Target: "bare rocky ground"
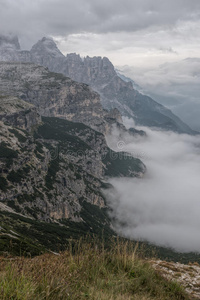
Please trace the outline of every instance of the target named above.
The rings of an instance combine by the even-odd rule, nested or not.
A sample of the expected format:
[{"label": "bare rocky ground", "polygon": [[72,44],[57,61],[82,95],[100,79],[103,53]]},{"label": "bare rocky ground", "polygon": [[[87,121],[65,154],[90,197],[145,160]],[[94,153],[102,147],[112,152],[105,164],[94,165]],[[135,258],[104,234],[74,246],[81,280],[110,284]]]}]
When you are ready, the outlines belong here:
[{"label": "bare rocky ground", "polygon": [[179,263],[162,261],[160,260],[151,260],[150,262],[155,269],[166,278],[169,280],[175,280],[180,283],[191,297],[191,299],[200,299],[200,265],[197,263],[189,263],[188,265]]}]

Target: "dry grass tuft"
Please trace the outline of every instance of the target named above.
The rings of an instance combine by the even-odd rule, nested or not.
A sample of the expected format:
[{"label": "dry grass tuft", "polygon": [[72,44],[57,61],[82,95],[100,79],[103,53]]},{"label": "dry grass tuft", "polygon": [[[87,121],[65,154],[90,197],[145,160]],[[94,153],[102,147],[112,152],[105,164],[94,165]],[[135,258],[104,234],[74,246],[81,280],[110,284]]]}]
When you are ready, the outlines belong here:
[{"label": "dry grass tuft", "polygon": [[138,257],[137,246],[133,246],[132,242],[119,242],[119,240],[113,240],[109,250],[104,248],[104,243],[99,243],[96,241],[88,242],[80,240],[75,245],[59,255],[47,254],[33,258],[33,259],[21,257],[13,260],[2,258],[0,262],[0,299],[5,300],[28,300],[32,299],[37,300],[55,300],[79,299],[118,300],[133,299],[138,300],[155,299],[159,300],[178,299],[183,300],[188,298],[186,294],[179,284],[165,279],[160,275],[145,261]]}]

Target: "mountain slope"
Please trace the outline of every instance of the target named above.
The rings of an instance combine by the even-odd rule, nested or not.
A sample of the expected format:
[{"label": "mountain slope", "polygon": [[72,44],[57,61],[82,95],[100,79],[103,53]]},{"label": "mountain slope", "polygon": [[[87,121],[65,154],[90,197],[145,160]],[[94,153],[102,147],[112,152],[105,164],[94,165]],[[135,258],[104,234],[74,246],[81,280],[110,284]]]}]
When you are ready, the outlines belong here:
[{"label": "mountain slope", "polygon": [[[104,134],[112,129],[113,123],[122,128],[119,112],[115,110],[108,112],[102,108],[98,94],[94,92],[85,84],[80,84],[60,74],[49,72],[46,68],[29,63],[15,63],[1,62],[0,67],[0,124],[1,128],[0,159],[0,187],[1,191],[0,206],[0,226],[1,234],[0,251],[19,253],[22,244],[23,251],[35,254],[48,249],[56,251],[64,247],[70,237],[76,238],[86,234],[101,234],[103,229],[106,235],[113,234],[110,224],[110,220],[106,212],[107,208],[101,189],[107,187],[106,178],[116,176],[140,176],[144,173],[145,168],[141,161],[132,157],[127,158],[126,153],[117,153],[108,148],[105,139]],[[10,249],[10,243],[14,248]]]},{"label": "mountain slope", "polygon": [[[70,236],[76,238],[86,234],[100,234],[104,229],[106,234],[113,234],[107,214],[107,207],[101,189],[107,187],[106,180],[107,176],[140,176],[144,173],[145,168],[141,161],[132,157],[127,160],[127,156],[122,153],[117,153],[108,148],[103,134],[81,123],[76,123],[53,117],[40,117],[33,105],[12,96],[5,96],[0,98],[0,189],[0,233],[1,237],[0,244],[0,252],[10,251],[16,254],[21,250],[35,254],[48,249],[59,251],[67,243]],[[11,242],[14,248],[10,249]]]},{"label": "mountain slope", "polygon": [[[61,71],[75,80],[84,82],[88,84],[101,95],[102,104],[107,109],[111,109],[116,108],[120,111],[122,115],[134,118],[136,125],[162,128],[162,129],[175,131],[181,133],[196,134],[192,129],[183,122],[168,109],[151,98],[140,93],[133,88],[132,82],[127,82],[120,78],[107,58],[96,57],[92,58],[87,57],[82,61],[79,56],[79,64],[83,67],[75,69],[78,63],[74,64],[73,61],[75,54],[67,55],[66,60],[66,68],[63,67]],[[80,78],[81,69],[82,69],[82,77]],[[76,55],[76,62],[78,59]]]}]

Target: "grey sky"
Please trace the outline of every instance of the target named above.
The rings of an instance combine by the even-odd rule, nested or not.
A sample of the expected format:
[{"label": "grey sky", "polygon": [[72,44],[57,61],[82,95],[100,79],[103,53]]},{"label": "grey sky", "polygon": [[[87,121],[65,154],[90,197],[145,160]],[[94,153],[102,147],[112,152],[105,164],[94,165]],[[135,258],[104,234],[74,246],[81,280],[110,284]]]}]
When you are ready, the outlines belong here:
[{"label": "grey sky", "polygon": [[27,0],[0,0],[0,27],[3,32],[11,32],[19,35],[23,47],[29,47],[44,35],[55,36],[63,52],[78,52],[84,55],[106,55],[116,64],[138,64],[147,63],[156,64],[168,60],[172,60],[178,57],[197,56],[199,51],[199,38],[198,34],[200,25],[200,0],[170,0],[166,1],[154,0],[104,0],[100,1],[94,0],[37,0],[33,1]]}]

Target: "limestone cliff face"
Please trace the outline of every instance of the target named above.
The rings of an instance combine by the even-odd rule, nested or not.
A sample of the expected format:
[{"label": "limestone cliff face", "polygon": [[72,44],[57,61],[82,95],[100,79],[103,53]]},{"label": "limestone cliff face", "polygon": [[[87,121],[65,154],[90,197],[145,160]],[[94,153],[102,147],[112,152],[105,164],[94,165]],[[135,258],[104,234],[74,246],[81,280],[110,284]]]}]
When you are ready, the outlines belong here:
[{"label": "limestone cliff face", "polygon": [[[100,98],[98,94],[92,90],[85,84],[78,83],[60,74],[49,72],[46,68],[29,63],[6,63],[0,62],[0,90],[2,95],[15,95],[21,99],[33,104],[37,108],[39,113],[44,116],[50,116],[59,117],[70,120],[70,121],[81,122],[101,132],[106,133],[110,128],[108,121],[110,114],[108,111],[104,110],[101,104]],[[114,119],[114,113],[111,111],[112,119]],[[121,119],[118,116],[118,120],[114,120],[117,122]]]},{"label": "limestone cliff face", "polygon": [[[124,166],[122,170],[118,167],[117,155],[107,147],[104,135],[81,123],[76,123],[53,117],[44,117],[41,119],[33,105],[11,96],[1,98],[0,125],[0,188],[1,192],[0,201],[0,210],[5,210],[19,213],[25,216],[45,221],[54,220],[69,219],[75,221],[82,221],[81,214],[83,207],[83,201],[101,208],[106,206],[104,198],[101,192],[106,176],[138,176],[145,171],[144,165],[138,160],[133,158],[127,162],[124,158]],[[120,161],[123,161],[123,157],[120,156]],[[116,157],[113,162],[112,157]]]},{"label": "limestone cliff face", "polygon": [[[100,193],[100,188],[102,184],[100,179],[103,175],[103,167],[102,162],[94,159],[94,157],[90,158],[91,153],[85,154],[84,159],[72,151],[62,149],[58,141],[40,138],[34,138],[18,128],[13,127],[0,121],[1,135],[0,152],[1,156],[0,169],[0,187],[1,191],[0,202],[0,209],[4,204],[4,210],[12,209],[15,212],[20,213],[26,216],[46,221],[51,220],[70,219],[74,221],[81,221],[79,214],[82,208],[80,201],[86,201],[99,207],[105,207],[105,203],[103,197]],[[77,137],[76,142],[81,142]],[[96,174],[92,174],[94,169]]]},{"label": "limestone cliff face", "polygon": [[[65,61],[65,63],[62,68],[62,73],[66,74],[70,77],[77,81],[86,83],[94,87],[98,88],[99,86],[103,86],[108,84],[108,82],[116,77],[116,73],[115,72],[114,67],[111,63],[108,58],[104,57],[103,58],[99,57],[94,57],[92,58],[88,56],[82,59],[81,59],[80,55],[78,55],[74,53],[70,54],[67,54]],[[60,67],[57,67],[57,73],[59,68]],[[50,64],[49,67],[51,68]]]},{"label": "limestone cliff face", "polygon": [[[41,118],[36,111],[35,106],[11,96],[11,97],[1,97],[0,126],[1,137],[0,148],[0,187],[1,191],[0,202],[0,207],[7,210],[11,210],[26,216],[37,218],[42,220],[70,218],[71,220],[80,221],[79,213],[82,207],[80,203],[80,199],[84,200],[100,207],[104,207],[105,203],[103,198],[100,193],[101,181],[103,177],[103,163],[89,145],[96,146],[96,150],[100,153],[106,146],[104,136],[95,132],[91,128],[87,127],[82,124],[83,130],[78,130],[73,123],[53,118],[45,119],[41,123]],[[83,134],[84,130],[84,136],[82,139],[89,139],[88,144],[83,142],[78,136]],[[37,127],[37,129],[33,136],[32,130]],[[56,136],[61,134],[60,139]]]},{"label": "limestone cliff face", "polygon": [[41,117],[37,111],[36,107],[32,105],[29,103],[25,102],[18,98],[11,96],[0,96],[0,121],[5,122],[12,125],[12,126],[21,128],[30,132],[36,126],[41,122]]}]

